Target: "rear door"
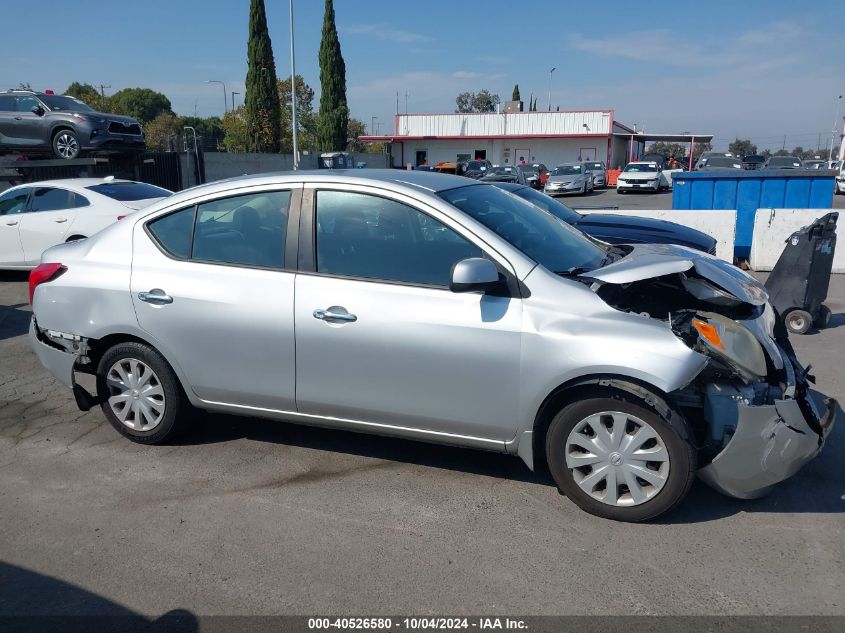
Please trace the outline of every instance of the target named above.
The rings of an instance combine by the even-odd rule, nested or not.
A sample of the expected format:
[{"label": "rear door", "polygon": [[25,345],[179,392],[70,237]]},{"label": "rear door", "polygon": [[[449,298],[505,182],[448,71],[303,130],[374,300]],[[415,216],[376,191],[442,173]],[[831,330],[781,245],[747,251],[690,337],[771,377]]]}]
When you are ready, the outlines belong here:
[{"label": "rear door", "polygon": [[42,253],[49,247],[62,243],[69,237],[68,232],[76,217],[79,208],[88,204],[84,198],[66,189],[55,187],[38,187],[33,189],[27,212],[21,216],[19,230],[25,258],[28,265],[37,265],[40,261]]},{"label": "rear door", "polygon": [[13,95],[0,95],[0,145],[7,146],[13,146],[18,144],[17,134],[18,135],[17,123],[20,119],[16,107],[16,97]]},{"label": "rear door", "polygon": [[247,187],[240,191],[212,194],[191,205],[137,224],[134,229],[131,295],[139,323],[162,353],[181,370],[186,389],[191,389],[203,401],[254,410],[295,411],[295,371],[293,315],[296,231],[289,241],[291,216],[297,216],[301,190],[298,184],[268,188]]},{"label": "rear door", "polygon": [[24,254],[20,239],[19,231],[20,221],[26,209],[28,196],[31,190],[29,187],[5,192],[0,197],[0,266],[25,266]]},{"label": "rear door", "polygon": [[18,142],[23,147],[32,147],[44,145],[49,139],[49,125],[45,118],[32,112],[32,107],[42,106],[39,100],[30,95],[22,95],[17,97],[17,103],[16,126]]}]

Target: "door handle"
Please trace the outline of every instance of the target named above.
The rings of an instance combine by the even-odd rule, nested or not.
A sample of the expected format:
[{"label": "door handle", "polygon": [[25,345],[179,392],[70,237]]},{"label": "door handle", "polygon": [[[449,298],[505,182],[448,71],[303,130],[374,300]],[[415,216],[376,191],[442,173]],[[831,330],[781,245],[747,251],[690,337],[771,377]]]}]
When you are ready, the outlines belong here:
[{"label": "door handle", "polygon": [[53,221],[57,223],[62,223],[67,222],[67,218],[58,218]]},{"label": "door handle", "polygon": [[148,292],[138,292],[138,298],[142,301],[156,305],[161,305],[173,303],[173,298],[165,293],[163,290],[156,288]]},{"label": "door handle", "polygon": [[5,223],[8,226],[14,226],[18,225],[19,222],[17,221],[10,221]]},{"label": "door handle", "polygon": [[15,116],[14,119],[17,120],[22,120],[22,117],[18,116]]},{"label": "door handle", "polygon": [[357,321],[357,316],[349,313],[343,308],[338,306],[333,306],[325,310],[320,309],[314,310],[313,315],[317,320],[332,321],[353,322]]}]

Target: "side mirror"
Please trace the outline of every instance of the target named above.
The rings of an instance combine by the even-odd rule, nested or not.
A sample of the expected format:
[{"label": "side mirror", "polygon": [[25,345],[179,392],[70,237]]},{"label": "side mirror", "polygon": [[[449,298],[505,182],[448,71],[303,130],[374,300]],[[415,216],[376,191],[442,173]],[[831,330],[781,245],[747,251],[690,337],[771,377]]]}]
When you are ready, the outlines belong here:
[{"label": "side mirror", "polygon": [[467,258],[456,263],[452,269],[449,286],[451,291],[458,293],[495,290],[502,285],[497,268],[494,263],[484,258]]},{"label": "side mirror", "polygon": [[31,108],[31,112],[37,115],[38,116],[43,116],[44,112],[44,110],[40,105],[36,105]]}]

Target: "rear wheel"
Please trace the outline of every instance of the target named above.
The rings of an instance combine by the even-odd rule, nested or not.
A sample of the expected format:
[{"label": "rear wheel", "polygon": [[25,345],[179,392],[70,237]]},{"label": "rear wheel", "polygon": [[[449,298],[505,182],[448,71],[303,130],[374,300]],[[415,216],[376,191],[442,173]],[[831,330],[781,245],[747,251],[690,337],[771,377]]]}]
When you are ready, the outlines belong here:
[{"label": "rear wheel", "polygon": [[547,435],[546,454],[550,471],[560,490],[578,506],[589,513],[614,520],[635,522],[647,520],[669,511],[681,502],[691,487],[696,468],[696,455],[690,443],[682,437],[677,428],[654,410],[622,398],[601,397],[578,401],[564,407],[551,422]]},{"label": "rear wheel", "polygon": [[78,138],[75,132],[65,129],[56,133],[53,140],[53,149],[55,156],[61,159],[74,159],[80,156],[81,150],[81,146]]},{"label": "rear wheel", "polygon": [[785,321],[788,331],[793,334],[803,335],[809,330],[813,323],[813,319],[809,312],[800,309],[796,309],[789,312],[786,317]]},{"label": "rear wheel", "polygon": [[158,444],[177,436],[188,424],[192,411],[175,374],[166,361],[156,350],[142,343],[129,342],[116,345],[105,352],[100,361],[97,373],[97,385],[103,413],[116,430],[133,441],[144,444]]}]

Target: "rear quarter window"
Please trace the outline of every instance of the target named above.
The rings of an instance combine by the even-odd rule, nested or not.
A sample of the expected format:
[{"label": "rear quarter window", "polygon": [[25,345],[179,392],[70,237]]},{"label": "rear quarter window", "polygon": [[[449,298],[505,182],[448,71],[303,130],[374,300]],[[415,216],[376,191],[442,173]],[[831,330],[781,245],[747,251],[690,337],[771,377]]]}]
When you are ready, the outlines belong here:
[{"label": "rear quarter window", "polygon": [[180,211],[158,218],[147,224],[149,232],[165,251],[175,257],[185,259],[189,258],[190,254],[194,220],[194,207],[190,207]]}]

